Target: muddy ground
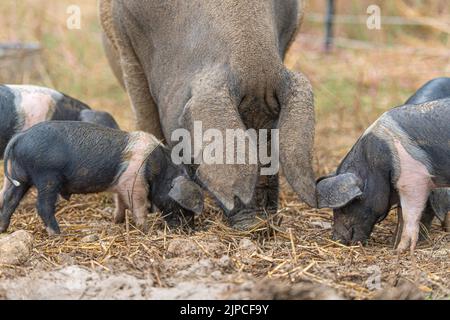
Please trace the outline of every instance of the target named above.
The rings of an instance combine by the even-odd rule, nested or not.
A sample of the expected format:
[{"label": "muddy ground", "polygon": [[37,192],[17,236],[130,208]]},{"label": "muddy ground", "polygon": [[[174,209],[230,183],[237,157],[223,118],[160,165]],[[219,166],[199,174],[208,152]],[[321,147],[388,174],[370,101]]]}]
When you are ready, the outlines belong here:
[{"label": "muddy ground", "polygon": [[[283,207],[278,215],[267,221],[262,221],[255,229],[248,232],[238,232],[229,228],[220,212],[209,206],[208,212],[199,220],[195,231],[169,230],[160,217],[150,215],[149,222],[153,227],[146,236],[131,225],[114,225],[111,221],[112,202],[109,195],[78,196],[69,202],[60,201],[57,216],[63,231],[62,236],[48,237],[34,209],[35,194],[31,193],[14,216],[10,233],[27,231],[32,241],[27,240],[13,252],[14,257],[23,256],[20,261],[13,260],[14,265],[0,264],[0,297],[7,299],[310,299],[427,298],[441,299],[449,297],[449,234],[442,232],[435,223],[430,241],[422,243],[417,252],[417,266],[413,265],[408,255],[401,256],[399,261],[391,245],[395,224],[395,214],[376,228],[374,236],[367,247],[345,247],[330,241],[331,213],[308,209],[301,204],[282,199]],[[9,235],[2,235],[0,241]]]}]

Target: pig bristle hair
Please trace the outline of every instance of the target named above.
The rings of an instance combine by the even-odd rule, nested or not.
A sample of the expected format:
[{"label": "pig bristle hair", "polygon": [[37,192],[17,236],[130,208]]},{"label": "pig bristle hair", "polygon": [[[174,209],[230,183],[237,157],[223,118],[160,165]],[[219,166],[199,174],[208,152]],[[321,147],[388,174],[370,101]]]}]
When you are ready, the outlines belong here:
[{"label": "pig bristle hair", "polygon": [[399,141],[412,156],[423,164],[431,171],[432,166],[427,154],[419,147],[392,117],[386,112],[371,126],[369,132],[377,136],[381,139],[387,142],[392,154],[394,163],[393,164],[397,170],[394,170],[393,182],[398,179],[399,167],[397,151],[393,144],[395,140]]},{"label": "pig bristle hair", "polygon": [[[129,133],[130,140],[124,151],[122,155],[124,158],[120,166],[116,176],[115,176],[113,184],[117,182],[121,176],[128,166],[130,162],[126,158],[127,154],[132,150],[135,144],[142,135],[150,136],[153,143],[149,145],[146,151],[145,162],[149,157],[154,150],[160,145],[164,145],[162,142],[152,135],[148,133],[141,131],[135,131]],[[142,166],[145,164],[141,164],[141,168]]]}]

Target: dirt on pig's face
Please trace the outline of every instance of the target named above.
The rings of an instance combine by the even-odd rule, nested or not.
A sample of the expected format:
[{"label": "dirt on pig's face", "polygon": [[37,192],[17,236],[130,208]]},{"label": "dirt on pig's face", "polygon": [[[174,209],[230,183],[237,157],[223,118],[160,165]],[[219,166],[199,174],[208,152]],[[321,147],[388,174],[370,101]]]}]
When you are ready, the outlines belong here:
[{"label": "dirt on pig's face", "polygon": [[366,244],[376,224],[382,221],[388,215],[390,204],[390,189],[387,183],[378,175],[372,175],[365,179],[363,190],[361,195],[342,207],[333,209],[334,216],[333,235],[333,239],[347,245],[352,245],[361,243]]},{"label": "dirt on pig's face", "polygon": [[334,215],[333,234],[332,236],[333,240],[338,241],[346,245],[352,245],[360,243],[366,244],[377,221],[376,215],[372,213],[370,209],[366,208],[359,203],[352,203],[346,207],[333,210]]},{"label": "dirt on pig's face", "polygon": [[170,150],[160,145],[153,151],[148,160],[147,165],[147,175],[150,185],[149,199],[153,206],[159,209],[168,225],[173,228],[182,226],[193,227],[195,215],[201,213],[203,209],[203,193],[201,188],[191,180],[184,166],[174,164],[171,159]]}]

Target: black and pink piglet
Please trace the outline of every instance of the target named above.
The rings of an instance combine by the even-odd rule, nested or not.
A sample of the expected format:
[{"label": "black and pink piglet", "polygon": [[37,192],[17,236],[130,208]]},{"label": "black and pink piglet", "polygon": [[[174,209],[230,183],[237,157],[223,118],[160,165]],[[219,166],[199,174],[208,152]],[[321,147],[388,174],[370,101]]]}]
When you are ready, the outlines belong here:
[{"label": "black and pink piglet", "polygon": [[116,129],[119,128],[113,117],[108,113],[100,111],[91,110],[86,104],[55,90],[43,87],[24,85],[0,85],[0,157],[2,159],[4,150],[7,144],[14,135],[29,128],[38,123],[49,120],[72,121],[80,121],[92,123]]},{"label": "black and pink piglet", "polygon": [[5,191],[1,198],[0,231],[5,232],[9,226],[11,217],[23,197],[32,186],[37,187],[37,210],[44,223],[49,234],[57,234],[61,232],[55,217],[55,205],[59,195],[68,200],[72,194],[85,194],[109,191],[115,194],[115,205],[114,222],[119,223],[124,222],[126,209],[131,210],[136,225],[146,231],[146,217],[150,210],[155,207],[172,223],[192,220],[195,213],[200,213],[203,208],[203,194],[201,188],[190,179],[183,166],[174,164],[171,159],[171,152],[150,134],[142,132],[126,132],[82,122],[62,121],[48,121],[36,125],[24,132],[16,135],[10,142],[5,151]]}]

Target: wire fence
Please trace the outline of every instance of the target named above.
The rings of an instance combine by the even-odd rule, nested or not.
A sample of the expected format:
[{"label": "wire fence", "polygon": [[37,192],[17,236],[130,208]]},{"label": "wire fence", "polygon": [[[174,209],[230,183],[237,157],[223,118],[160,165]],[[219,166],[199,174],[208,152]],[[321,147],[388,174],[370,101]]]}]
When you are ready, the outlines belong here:
[{"label": "wire fence", "polygon": [[[398,16],[380,16],[383,25],[406,26],[422,26],[437,27],[441,28],[443,32],[450,33],[450,16],[448,22],[442,21],[433,17],[425,17],[409,18]],[[332,19],[333,23],[342,24],[367,24],[368,15],[333,15]],[[323,23],[327,22],[329,18],[325,15],[317,13],[310,13],[305,17],[309,21],[319,23]]]},{"label": "wire fence", "polygon": [[[315,23],[323,23],[325,27],[325,38],[324,43],[325,51],[330,51],[334,45],[338,44],[344,47],[359,49],[372,49],[374,46],[370,42],[352,39],[340,38],[336,38],[334,34],[334,29],[336,24],[364,25],[368,26],[369,15],[341,15],[335,14],[334,0],[328,0],[327,11],[325,15],[313,12],[306,15],[306,20]],[[442,33],[450,34],[450,17],[444,21],[444,18],[426,17],[413,17],[413,18],[397,16],[379,16],[380,25],[395,26],[420,26],[432,28]],[[450,51],[443,50],[444,54],[448,54]],[[392,48],[392,46],[386,46],[386,48]],[[413,48],[409,48],[409,50],[413,50]]]}]

